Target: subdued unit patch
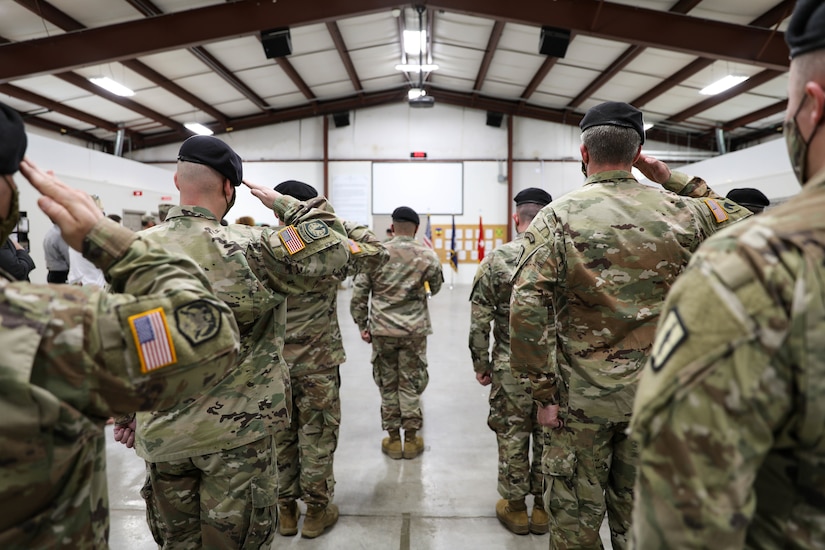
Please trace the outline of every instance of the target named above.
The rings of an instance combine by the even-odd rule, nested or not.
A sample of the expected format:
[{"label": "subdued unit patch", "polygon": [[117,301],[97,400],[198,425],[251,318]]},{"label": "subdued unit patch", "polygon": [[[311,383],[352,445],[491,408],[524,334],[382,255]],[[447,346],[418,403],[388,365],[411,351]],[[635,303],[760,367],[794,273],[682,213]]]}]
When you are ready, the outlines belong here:
[{"label": "subdued unit patch", "polygon": [[193,347],[212,339],[218,334],[221,326],[221,318],[216,306],[204,300],[198,300],[175,309],[175,317],[179,331]]}]

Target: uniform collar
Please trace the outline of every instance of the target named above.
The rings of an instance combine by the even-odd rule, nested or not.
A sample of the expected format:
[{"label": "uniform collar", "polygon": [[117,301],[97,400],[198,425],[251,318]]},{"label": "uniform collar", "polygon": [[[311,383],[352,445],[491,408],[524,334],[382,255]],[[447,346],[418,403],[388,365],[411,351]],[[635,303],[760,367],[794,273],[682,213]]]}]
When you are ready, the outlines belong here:
[{"label": "uniform collar", "polygon": [[605,171],[589,176],[585,182],[585,185],[596,183],[629,181],[638,182],[631,172],[620,170],[608,170],[610,171]]},{"label": "uniform collar", "polygon": [[166,220],[178,217],[198,217],[208,219],[214,221],[218,221],[217,217],[212,212],[205,208],[199,206],[189,205],[183,205],[179,206],[173,206],[168,212]]}]

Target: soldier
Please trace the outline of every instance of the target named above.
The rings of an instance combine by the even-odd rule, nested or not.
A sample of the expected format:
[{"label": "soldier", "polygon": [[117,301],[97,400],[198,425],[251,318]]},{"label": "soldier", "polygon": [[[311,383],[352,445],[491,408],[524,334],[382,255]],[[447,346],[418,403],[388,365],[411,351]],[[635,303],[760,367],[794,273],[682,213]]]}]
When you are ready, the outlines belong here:
[{"label": "soldier", "polygon": [[[499,458],[498,475],[498,491],[502,498],[496,503],[496,516],[503,525],[516,534],[547,534],[549,520],[543,505],[541,463],[544,436],[543,429],[536,420],[537,409],[531,397],[528,381],[514,378],[509,367],[510,345],[509,320],[512,285],[511,280],[522,246],[523,233],[541,208],[551,202],[552,196],[542,189],[531,187],[523,190],[514,197],[517,212],[512,216],[518,233],[514,240],[495,249],[484,258],[477,271],[470,296],[471,306],[471,321],[469,342],[476,378],[481,385],[492,385],[489,398],[490,406],[488,425],[496,434]],[[529,493],[535,497],[532,513],[528,518],[525,498]],[[490,322],[493,326],[494,344],[490,361]],[[530,451],[532,435],[532,461]]]},{"label": "soldier", "polygon": [[156,225],[154,216],[150,215],[151,214],[146,214],[141,217],[141,229],[143,230],[148,229]]},{"label": "soldier", "polygon": [[770,204],[769,199],[760,190],[753,188],[738,188],[732,190],[727,193],[726,197],[743,206],[753,213],[756,214],[762,213]]},{"label": "soldier", "polygon": [[[18,169],[43,196],[38,202],[46,214],[61,228],[65,240],[103,270],[118,295],[66,285],[37,285],[0,279],[0,418],[0,547],[8,549],[37,548],[108,548],[109,523],[104,431],[107,418],[118,412],[167,408],[210,386],[235,364],[238,348],[238,330],[228,307],[214,297],[200,268],[188,258],[170,254],[103,216],[87,194],[68,187],[23,159],[27,142],[22,121],[15,111],[0,103],[0,238],[5,239],[14,229],[19,214],[17,189],[12,176]],[[188,319],[187,312],[198,310],[201,315]]]},{"label": "soldier", "polygon": [[[427,304],[427,286],[433,295],[437,294],[443,284],[443,273],[439,259],[432,250],[415,240],[415,235],[419,226],[419,215],[412,209],[403,205],[392,212],[392,229],[395,237],[384,244],[389,253],[389,261],[376,274],[364,273],[355,276],[351,304],[351,314],[361,333],[362,340],[373,345],[373,377],[381,392],[381,427],[390,434],[382,442],[382,452],[394,459],[413,459],[423,451],[423,438],[417,434],[423,423],[420,398],[429,380],[426,357],[426,338],[432,331]],[[400,434],[400,428],[405,430],[403,448]]]},{"label": "soldier", "polygon": [[[708,235],[752,213],[714,193],[702,180],[671,172],[664,163],[640,154],[644,136],[642,113],[628,104],[611,102],[592,107],[581,120],[582,137],[581,152],[588,176],[583,187],[565,195],[541,210],[525,233],[524,248],[516,273],[511,305],[511,370],[530,379],[533,399],[539,402],[538,422],[555,429],[545,442],[543,463],[546,483],[545,502],[551,518],[551,548],[600,548],[599,528],[608,509],[613,549],[624,549],[630,525],[636,449],[626,436],[638,375],[649,352],[663,299],[693,252]],[[663,185],[667,190],[639,184],[630,171],[634,163],[648,178]]]},{"label": "soldier", "polygon": [[165,221],[167,216],[170,209],[175,206],[174,204],[164,203],[160,203],[158,206],[158,217],[161,223]]},{"label": "soldier", "polygon": [[[278,477],[279,533],[285,536],[297,535],[300,512],[296,500],[301,498],[307,506],[307,514],[302,527],[302,537],[315,538],[338,519],[338,507],[332,503],[335,483],[333,465],[341,418],[339,366],[346,358],[337,317],[337,291],[339,282],[358,271],[373,272],[386,262],[388,254],[376,237],[367,227],[343,221],[348,236],[351,256],[347,268],[315,290],[287,298],[286,333],[283,356],[289,368],[293,398],[290,425],[276,433],[275,442],[277,451]],[[311,185],[290,179],[275,186],[276,191],[303,201],[313,200],[319,194]]]},{"label": "soldier", "polygon": [[[164,223],[141,233],[148,240],[178,254],[197,258],[219,297],[231,307],[241,332],[241,348],[236,369],[211,390],[181,406],[159,413],[137,414],[136,453],[147,462],[148,479],[142,493],[147,505],[147,517],[156,541],[164,547],[257,548],[268,544],[274,534],[277,489],[272,434],[287,427],[292,408],[288,369],[282,358],[284,331],[285,296],[313,290],[323,277],[339,273],[350,257],[342,226],[334,215],[324,211],[325,199],[303,203],[270,190],[266,204],[289,225],[274,230],[244,225],[222,226],[219,221],[230,210],[243,177],[241,158],[224,142],[211,136],[192,136],[181,144],[174,180],[183,206],[171,208]],[[257,186],[247,183],[258,197]]]},{"label": "soldier", "polygon": [[785,34],[791,57],[784,133],[792,166],[803,190],[787,202],[706,241],[668,295],[650,360],[643,371],[631,425],[633,437],[639,441],[640,459],[633,518],[633,540],[637,548],[823,548],[825,538],[825,337],[825,133],[825,6],[822,0],[798,0]]}]

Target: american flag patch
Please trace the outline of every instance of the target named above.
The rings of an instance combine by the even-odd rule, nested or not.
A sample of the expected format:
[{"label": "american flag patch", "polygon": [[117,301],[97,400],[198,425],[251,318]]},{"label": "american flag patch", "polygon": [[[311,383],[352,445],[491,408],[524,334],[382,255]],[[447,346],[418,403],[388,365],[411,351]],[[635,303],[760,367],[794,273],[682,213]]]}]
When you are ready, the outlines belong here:
[{"label": "american flag patch", "polygon": [[712,199],[705,199],[705,203],[713,215],[717,223],[721,223],[728,220],[728,216],[724,209],[720,206],[718,202]]},{"label": "american flag patch", "polygon": [[141,363],[141,372],[146,373],[173,364],[177,361],[174,347],[168,327],[163,309],[159,308],[131,316],[128,318]]},{"label": "american flag patch", "polygon": [[278,232],[278,235],[284,246],[290,255],[292,255],[304,249],[306,245],[298,233],[294,226],[290,225]]},{"label": "american flag patch", "polygon": [[349,245],[350,251],[352,254],[356,254],[361,253],[362,250],[360,246],[353,239],[349,239]]}]

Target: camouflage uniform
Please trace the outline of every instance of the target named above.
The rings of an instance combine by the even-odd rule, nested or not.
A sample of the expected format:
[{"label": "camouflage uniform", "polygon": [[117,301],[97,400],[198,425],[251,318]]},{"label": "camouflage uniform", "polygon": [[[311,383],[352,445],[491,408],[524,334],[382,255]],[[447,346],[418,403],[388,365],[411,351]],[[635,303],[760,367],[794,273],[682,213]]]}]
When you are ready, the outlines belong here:
[{"label": "camouflage uniform", "polygon": [[283,504],[302,498],[307,505],[327,506],[334,494],[333,455],[337,446],[340,421],[340,379],[338,367],[346,358],[337,317],[337,295],[339,282],[358,271],[374,271],[386,262],[388,254],[373,233],[364,226],[343,222],[350,240],[351,260],[346,271],[322,288],[287,298],[286,335],[283,354],[290,371],[293,400],[290,426],[276,432],[275,439],[278,461],[279,502]]},{"label": "camouflage uniform", "polygon": [[640,457],[632,538],[638,548],[825,548],[825,363],[825,217],[825,172],[818,173],[795,198],[705,242],[668,296],[650,360],[641,377],[631,428],[639,442]]},{"label": "camouflage uniform", "polygon": [[542,210],[525,233],[525,249],[516,272],[511,307],[511,368],[515,374],[531,378],[533,396],[541,405],[558,404],[565,428],[550,432],[544,448],[543,465],[547,483],[545,501],[551,516],[551,544],[556,548],[600,548],[599,528],[607,508],[613,548],[624,548],[630,523],[637,448],[626,437],[638,375],[648,354],[665,295],[700,243],[715,230],[751,214],[746,209],[713,193],[702,180],[675,173],[665,186],[670,192],[638,183],[628,171],[608,171],[589,176],[583,188],[564,195]]},{"label": "camouflage uniform", "polygon": [[[215,298],[201,270],[188,257],[175,256],[106,218],[98,222],[86,238],[86,256],[105,272],[116,294],[107,294],[74,286],[13,283],[0,279],[0,414],[3,418],[0,440],[0,547],[5,549],[32,548],[108,548],[109,515],[106,476],[104,426],[110,416],[134,410],[164,409],[209,387],[235,364],[239,336],[229,308]],[[152,355],[150,347],[168,345],[166,357]]]},{"label": "camouflage uniform", "polygon": [[[173,207],[164,223],[142,232],[145,238],[175,252],[197,258],[212,283],[216,295],[231,307],[241,333],[241,348],[236,369],[210,391],[167,412],[138,414],[136,451],[148,463],[149,477],[143,490],[149,522],[157,542],[177,548],[216,547],[224,548],[257,547],[266,544],[273,534],[277,477],[272,446],[272,433],[288,426],[292,407],[288,368],[282,359],[286,295],[308,291],[344,267],[349,256],[341,224],[334,215],[309,206],[324,206],[323,198],[304,203],[285,196],[274,203],[275,213],[289,225],[282,229],[236,225],[222,226],[210,211],[196,206]],[[299,235],[304,248],[290,251],[283,242],[286,237]],[[234,492],[227,489],[229,479]]]},{"label": "camouflage uniform", "polygon": [[[492,382],[489,399],[490,405],[488,425],[496,433],[499,457],[498,470],[498,492],[504,499],[517,500],[531,494],[542,499],[541,459],[544,439],[542,427],[536,422],[536,408],[531,396],[528,380],[515,378],[510,371],[510,338],[509,327],[510,301],[512,290],[511,280],[522,246],[523,234],[519,234],[513,241],[498,247],[485,257],[476,273],[470,297],[471,305],[471,319],[469,343],[475,373],[490,373]],[[490,325],[493,321],[494,345],[492,351],[492,365],[490,358]],[[533,444],[531,461],[530,447],[531,435]]]},{"label": "camouflage uniform", "polygon": [[438,293],[444,281],[440,261],[433,251],[409,236],[397,236],[384,244],[389,253],[389,261],[375,274],[362,273],[355,277],[351,302],[351,315],[361,331],[369,329],[372,336],[373,377],[381,392],[381,417],[383,430],[419,430],[423,424],[419,398],[428,384],[426,352],[426,336],[432,333],[424,285],[428,281],[433,296]]}]

